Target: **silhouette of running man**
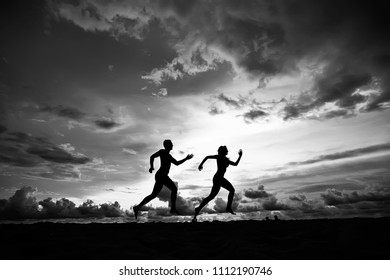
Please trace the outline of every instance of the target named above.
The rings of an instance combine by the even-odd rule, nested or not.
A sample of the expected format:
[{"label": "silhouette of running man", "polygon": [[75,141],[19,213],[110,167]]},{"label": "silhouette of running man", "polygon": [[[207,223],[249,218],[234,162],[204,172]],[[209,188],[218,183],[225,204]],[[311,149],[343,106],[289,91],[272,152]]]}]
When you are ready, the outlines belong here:
[{"label": "silhouette of running man", "polygon": [[198,168],[201,171],[203,168],[203,164],[209,159],[217,159],[217,171],[213,178],[213,184],[210,195],[202,200],[199,206],[195,208],[195,214],[193,220],[194,222],[197,221],[196,217],[204,206],[212,200],[219,192],[221,187],[226,188],[229,192],[227,206],[226,211],[231,213],[231,214],[235,215],[232,209],[232,203],[234,195],[235,190],[231,183],[226,179],[224,177],[226,170],[229,165],[237,166],[242,156],[242,152],[241,148],[238,152],[239,156],[236,162],[231,161],[227,158],[228,150],[226,146],[220,146],[218,150],[218,155],[214,155],[206,156],[201,163]]},{"label": "silhouette of running man", "polygon": [[177,187],[168,175],[170,168],[172,163],[176,165],[179,165],[192,158],[193,156],[192,154],[188,154],[185,158],[179,161],[173,158],[170,152],[173,148],[172,140],[164,140],[163,144],[164,148],[153,154],[150,158],[150,167],[149,172],[152,173],[154,169],[153,164],[155,158],[160,157],[161,162],[160,169],[156,172],[155,179],[155,184],[153,190],[151,194],[144,198],[140,204],[133,207],[134,214],[137,220],[138,211],[145,205],[153,199],[157,197],[164,185],[171,190],[171,213],[180,214],[177,210],[176,207]]}]

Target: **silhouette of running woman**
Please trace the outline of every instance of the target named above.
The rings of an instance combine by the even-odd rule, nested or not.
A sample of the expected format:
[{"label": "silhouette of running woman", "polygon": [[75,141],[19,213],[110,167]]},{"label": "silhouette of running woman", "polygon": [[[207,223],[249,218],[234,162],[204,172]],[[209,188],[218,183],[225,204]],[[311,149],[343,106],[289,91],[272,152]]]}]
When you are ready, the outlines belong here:
[{"label": "silhouette of running woman", "polygon": [[157,197],[164,185],[171,190],[171,213],[180,214],[177,210],[176,207],[177,187],[168,175],[170,169],[171,163],[179,165],[192,158],[193,156],[192,154],[188,154],[185,158],[179,161],[173,158],[170,152],[173,148],[172,140],[164,140],[163,144],[164,148],[153,154],[150,158],[150,167],[149,172],[152,173],[154,169],[153,164],[155,158],[160,157],[161,162],[160,169],[156,172],[155,179],[155,184],[153,190],[151,194],[144,198],[140,204],[133,207],[134,214],[136,219],[139,211],[141,207],[145,205],[153,199]]},{"label": "silhouette of running woman", "polygon": [[228,154],[228,150],[226,146],[220,146],[218,150],[218,155],[214,155],[206,156],[201,163],[198,168],[201,171],[203,168],[203,164],[209,159],[217,159],[217,171],[213,178],[213,184],[210,195],[202,200],[199,206],[195,208],[195,213],[193,221],[197,221],[196,217],[204,206],[212,200],[219,192],[221,187],[226,188],[229,192],[227,206],[226,211],[231,213],[235,215],[232,209],[232,203],[235,190],[231,183],[226,179],[224,177],[226,170],[229,165],[237,166],[242,156],[242,152],[241,148],[238,152],[239,156],[236,162],[231,161],[225,156]]}]

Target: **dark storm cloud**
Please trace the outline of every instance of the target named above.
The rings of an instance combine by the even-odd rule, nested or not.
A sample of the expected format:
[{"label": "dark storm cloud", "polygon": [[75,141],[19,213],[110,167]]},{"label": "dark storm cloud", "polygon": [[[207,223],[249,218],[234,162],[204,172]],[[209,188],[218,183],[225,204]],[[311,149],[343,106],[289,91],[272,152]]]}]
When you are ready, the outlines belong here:
[{"label": "dark storm cloud", "polygon": [[[45,105],[38,110],[41,112],[48,113],[62,118],[72,120],[82,124],[89,124],[91,123],[98,128],[106,130],[110,130],[116,127],[120,127],[122,124],[117,121],[112,117],[97,116],[85,113],[76,108],[62,105],[50,106],[52,105]],[[113,114],[111,109],[107,111],[111,114]]]},{"label": "dark storm cloud", "polygon": [[108,130],[122,125],[123,124],[119,123],[112,119],[106,118],[102,118],[95,121],[94,122],[97,126],[103,129],[107,129]]},{"label": "dark storm cloud", "polygon": [[73,155],[67,151],[53,145],[52,146],[46,147],[31,147],[27,149],[26,148],[26,152],[31,154],[36,155],[47,161],[52,162],[66,164],[85,164],[91,161],[92,160],[84,156],[77,156]]},{"label": "dark storm cloud", "polygon": [[22,144],[33,144],[44,145],[49,144],[48,140],[46,138],[42,137],[34,137],[30,134],[29,134],[22,132],[8,132],[6,137],[5,140],[12,142],[16,142]]},{"label": "dark storm cloud", "polygon": [[[381,109],[381,104],[390,100],[389,79],[390,66],[388,62],[390,42],[387,35],[386,23],[382,20],[386,19],[384,1],[375,1],[369,4],[346,0],[335,4],[328,1],[268,1],[268,10],[262,1],[249,1],[239,6],[229,2],[225,2],[225,10],[231,10],[235,8],[234,12],[223,14],[219,24],[221,32],[216,32],[214,41],[234,56],[237,63],[250,74],[259,78],[291,72],[296,70],[296,63],[305,58],[316,58],[320,62],[317,66],[320,71],[314,74],[314,85],[310,92],[311,99],[308,103],[290,102],[285,110],[285,119],[300,117],[313,110],[321,107],[327,103],[333,102],[341,109],[354,110],[357,104],[367,104],[361,111]],[[363,95],[358,92],[362,89],[375,88],[374,83],[375,79],[380,79],[379,86],[376,86],[377,94]],[[327,118],[338,117],[343,112],[342,116],[352,116],[344,111],[339,111],[323,116]],[[256,19],[252,17],[253,11],[257,11],[260,16]]]},{"label": "dark storm cloud", "polygon": [[268,117],[269,115],[264,107],[272,105],[271,107],[277,105],[279,102],[266,102],[260,103],[255,99],[249,96],[243,97],[245,96],[240,96],[236,98],[229,97],[222,93],[212,98],[211,101],[213,103],[210,107],[209,114],[211,115],[215,115],[224,113],[224,111],[220,109],[216,106],[216,102],[219,105],[225,105],[229,108],[236,110],[244,109],[248,110],[248,111],[243,114],[238,116],[242,117],[246,123],[251,123],[260,118]]},{"label": "dark storm cloud", "polygon": [[1,154],[0,157],[0,163],[2,163],[9,166],[24,167],[32,167],[40,165],[43,161],[35,157],[29,155],[22,150],[17,148],[11,147],[1,146],[0,149]]},{"label": "dark storm cloud", "polygon": [[32,177],[37,177],[56,180],[81,180],[80,166],[86,166],[93,163],[91,159],[82,154],[74,152],[75,148],[68,144],[56,145],[47,138],[43,137],[36,137],[29,134],[18,132],[8,132],[0,140],[0,163],[3,167],[2,174],[7,174],[7,172],[16,172],[15,167],[21,167],[25,169],[18,169],[18,175]]},{"label": "dark storm cloud", "polygon": [[[283,31],[278,23],[258,21],[258,12],[268,5],[264,2],[254,1],[244,5],[238,5],[233,2],[217,1],[209,2],[199,1],[182,3],[178,1],[164,2],[163,6],[160,1],[153,1],[141,2],[133,1],[128,3],[115,1],[105,4],[95,1],[86,2],[82,1],[73,3],[60,3],[54,5],[56,16],[70,21],[87,31],[108,31],[112,33],[120,33],[143,41],[153,20],[158,20],[167,33],[171,35],[172,46],[178,46],[176,50],[178,56],[161,68],[156,68],[143,78],[159,83],[171,78],[175,79],[181,78],[185,75],[192,75],[216,69],[217,65],[224,60],[211,49],[210,45],[216,45],[235,59],[237,64],[249,72],[272,74],[284,67],[279,58],[271,55],[265,55],[263,44],[278,48],[283,42]],[[135,22],[135,25],[124,26],[118,23],[119,19],[125,19]],[[88,7],[94,7],[94,16],[85,11]],[[192,32],[197,29],[204,32]],[[213,26],[219,26],[218,30]],[[183,50],[182,46],[189,51]]]},{"label": "dark storm cloud", "polygon": [[284,111],[284,115],[283,119],[286,120],[287,120],[300,117],[302,116],[302,114],[306,113],[312,110],[315,106],[311,105],[303,105],[298,102],[294,103],[289,103],[285,106]]},{"label": "dark storm cloud", "polygon": [[383,144],[379,144],[357,149],[349,150],[337,153],[322,155],[318,157],[309,160],[298,162],[291,162],[287,164],[289,165],[301,165],[312,164],[324,161],[329,161],[348,158],[366,155],[378,152],[386,152],[390,150],[390,143],[387,143]]},{"label": "dark storm cloud", "polygon": [[0,162],[6,165],[16,166],[21,167],[33,167],[42,164],[43,160],[30,154],[25,150],[31,147],[37,147],[51,145],[45,138],[31,136],[25,133],[17,132],[11,132],[6,134],[6,137],[0,139],[0,152],[1,150]]},{"label": "dark storm cloud", "polygon": [[[65,19],[86,30],[94,32],[100,31],[129,37],[141,41],[145,41],[154,23],[158,22],[177,56],[157,66],[141,77],[158,85],[168,81],[182,79],[204,73],[211,73],[224,63],[228,61],[237,74],[243,72],[248,76],[259,81],[259,85],[264,85],[270,79],[281,74],[292,74],[302,70],[302,61],[309,63],[307,70],[313,78],[314,84],[307,94],[311,97],[303,104],[300,99],[290,100],[283,111],[284,120],[304,117],[311,112],[329,103],[333,103],[339,108],[316,118],[324,119],[353,116],[359,105],[362,112],[387,108],[385,103],[390,101],[390,84],[389,80],[390,60],[390,42],[385,20],[387,16],[385,2],[378,0],[368,3],[360,1],[345,0],[334,3],[325,0],[275,1],[219,1],[133,1],[129,2],[113,1],[106,3],[94,1],[55,3],[51,6],[58,19]],[[222,98],[226,105],[237,108],[241,105],[230,99]],[[259,114],[248,114],[248,120],[259,117]],[[122,20],[131,21],[128,25],[118,24]],[[363,94],[361,90],[373,89],[373,92]],[[211,113],[219,112],[212,109]]]},{"label": "dark storm cloud", "polygon": [[238,99],[238,100],[228,97],[227,96],[223,94],[219,94],[217,97],[217,100],[219,100],[223,102],[227,105],[234,108],[238,109],[240,108],[248,102],[245,99],[241,98]]},{"label": "dark storm cloud", "polygon": [[43,112],[46,112],[54,114],[60,117],[68,118],[71,119],[79,121],[86,117],[88,115],[87,114],[75,108],[61,105],[56,105],[58,106],[45,106],[39,109]]},{"label": "dark storm cloud", "polygon": [[30,187],[23,187],[15,192],[15,194],[8,199],[0,199],[0,219],[16,219],[37,218],[42,219],[49,218],[76,218],[99,217],[119,217],[124,215],[124,212],[121,208],[118,202],[112,203],[104,203],[96,206],[92,200],[88,200],[81,205],[78,206],[73,202],[68,199],[64,198],[55,201],[51,198],[47,198],[41,201],[37,201],[35,194],[37,189]]},{"label": "dark storm cloud", "polygon": [[[236,13],[224,14],[222,18],[223,26],[222,32],[216,34],[216,40],[222,47],[235,56],[235,59],[239,66],[243,68],[246,72],[259,79],[281,73],[287,71],[288,64],[283,62],[281,52],[283,52],[282,47],[285,42],[284,35],[284,30],[280,24],[272,20],[267,22],[252,18],[253,12],[247,17],[243,14]],[[267,53],[266,48],[272,49],[271,53]],[[241,12],[248,11],[246,6]],[[256,9],[262,9],[261,4]]]},{"label": "dark storm cloud", "polygon": [[[264,185],[259,185],[256,190],[252,189],[244,189],[243,192],[244,196],[250,199],[252,201],[243,201],[240,209],[242,208],[244,212],[248,212],[249,208],[259,212],[259,209],[270,211],[279,210],[287,210],[291,208],[288,205],[278,200],[275,195],[266,191]],[[248,202],[254,202],[254,204],[248,204]]]},{"label": "dark storm cloud", "polygon": [[[226,62],[237,74],[242,72],[261,83],[281,74],[296,74],[300,69],[302,60],[313,66],[307,68],[314,79],[314,85],[310,92],[310,100],[306,103],[290,100],[282,115],[286,120],[302,117],[330,102],[341,109],[320,117],[325,119],[343,116],[353,116],[359,104],[361,112],[384,109],[390,98],[389,70],[390,66],[390,41],[387,35],[385,1],[375,0],[369,4],[359,1],[345,0],[334,3],[325,0],[281,1],[236,1],[121,1],[48,1],[45,9],[38,9],[36,4],[30,4],[34,10],[47,13],[46,20],[34,18],[28,13],[28,19],[41,24],[34,24],[34,32],[47,24],[62,28],[75,37],[62,40],[66,49],[73,47],[66,42],[83,42],[76,47],[82,51],[69,51],[72,55],[59,58],[60,64],[66,65],[60,70],[78,81],[86,82],[90,85],[99,81],[108,82],[103,77],[103,70],[98,75],[96,69],[103,69],[106,76],[107,65],[115,65],[115,70],[120,69],[120,61],[137,61],[132,72],[137,78],[138,85],[141,72],[143,78],[158,84],[173,80],[184,79],[204,73],[213,74]],[[51,70],[53,65],[47,64],[51,57],[59,57],[58,53],[53,53],[53,49],[60,49],[57,44],[39,47],[51,56],[36,56],[45,58],[44,68]],[[110,53],[134,54],[134,58],[117,56],[114,61],[104,61],[103,56],[107,49],[114,50]],[[150,46],[158,35],[164,45],[164,53]],[[146,47],[154,60],[137,59],[144,50],[141,46]],[[22,30],[26,22],[18,23],[24,16],[24,12],[13,25],[16,31]],[[119,48],[117,42],[130,43],[135,52],[128,52],[126,47]],[[171,90],[172,83],[168,88],[170,93],[185,94],[194,91],[180,90]],[[363,93],[358,90],[376,88],[375,93]],[[107,35],[102,41],[97,32]],[[12,39],[13,44],[23,45],[18,40]],[[79,61],[85,57],[85,63],[73,63]],[[97,46],[90,53],[90,45]],[[12,15],[18,10],[14,6]],[[206,82],[214,78],[204,78]],[[72,64],[78,65],[77,69]]]},{"label": "dark storm cloud", "polygon": [[259,118],[261,118],[270,115],[262,110],[257,109],[253,109],[243,114],[244,120],[248,123],[250,123],[254,121]]},{"label": "dark storm cloud", "polygon": [[265,191],[265,187],[263,185],[259,185],[256,190],[252,189],[248,189],[244,190],[244,196],[251,199],[266,198],[272,196],[272,194],[268,193],[269,192]]},{"label": "dark storm cloud", "polygon": [[284,119],[286,120],[299,117],[317,108],[321,107],[327,103],[334,102],[340,109],[329,112],[320,118],[328,119],[341,116],[345,117],[353,114],[346,109],[354,110],[356,105],[366,102],[368,100],[368,96],[364,96],[356,92],[356,91],[362,87],[371,85],[372,77],[367,74],[359,74],[351,75],[347,73],[343,73],[343,70],[335,73],[329,70],[330,73],[322,74],[322,76],[317,78],[316,83],[316,87],[310,92],[313,96],[308,104],[303,104],[299,101],[289,103],[284,110]]},{"label": "dark storm cloud", "polygon": [[354,113],[348,110],[342,109],[338,109],[340,110],[335,110],[327,112],[328,113],[323,114],[322,118],[325,119],[330,119],[339,117],[343,117],[346,118],[351,117],[355,115]]},{"label": "dark storm cloud", "polygon": [[[0,119],[6,119],[15,114],[27,114],[23,107],[27,103],[37,104],[36,112],[42,107],[41,114],[48,114],[73,121],[83,122],[88,116],[88,128],[96,129],[95,118],[91,117],[91,109],[100,103],[94,99],[98,96],[103,98],[102,102],[114,104],[118,102],[122,104],[123,100],[129,98],[129,92],[138,93],[139,89],[146,84],[140,79],[140,74],[151,69],[169,56],[172,50],[162,38],[164,32],[158,33],[159,28],[157,22],[153,23],[152,36],[142,44],[126,36],[123,40],[113,36],[108,32],[101,34],[86,32],[82,29],[75,26],[71,20],[63,20],[58,14],[58,6],[64,5],[64,13],[73,16],[71,6],[84,6],[77,15],[81,23],[98,21],[107,22],[99,14],[94,4],[80,1],[71,1],[41,0],[32,2],[19,0],[3,3],[0,13],[0,33],[2,40],[0,55]],[[116,4],[110,1],[103,3],[110,10],[110,6]],[[115,66],[114,71],[109,71],[108,67],[112,69],[111,65]],[[119,8],[119,13],[125,11]],[[118,24],[118,29],[123,28]],[[96,30],[91,26],[90,30]],[[147,55],[153,52],[153,56]],[[43,106],[39,104],[48,104]]]},{"label": "dark storm cloud", "polygon": [[[341,108],[352,108],[356,105],[360,103],[366,102],[368,100],[368,96],[364,96],[358,93],[354,93],[356,94],[350,95],[342,99],[337,100],[336,105],[337,105]],[[339,110],[339,112],[342,111],[344,110]]]},{"label": "dark storm cloud", "polygon": [[[312,109],[317,108],[328,102],[334,102],[341,108],[352,108],[356,105],[368,101],[362,111],[381,109],[381,103],[385,102],[390,100],[388,79],[390,71],[390,66],[377,57],[385,58],[389,56],[390,39],[387,35],[385,19],[385,1],[376,1],[368,3],[361,1],[346,1],[339,1],[335,4],[328,1],[285,1],[280,5],[284,18],[291,24],[289,29],[291,44],[304,54],[319,54],[323,51],[321,55],[326,64],[322,71],[315,76],[315,85],[312,90],[312,102],[303,106],[297,103],[292,103],[286,110],[285,119],[299,117]],[[376,95],[364,96],[359,93],[358,89],[375,88],[373,84],[375,79],[380,79],[380,85]]]},{"label": "dark storm cloud", "polygon": [[327,102],[331,102],[336,101],[336,104],[340,107],[350,107],[354,106],[359,103],[363,102],[368,98],[358,94],[352,95],[355,91],[355,90],[367,85],[371,82],[372,78],[369,74],[355,74],[353,75],[345,73],[335,73],[329,74],[325,77],[323,77],[317,81],[318,90],[316,95],[318,99],[314,102],[319,103],[315,105],[318,106]]},{"label": "dark storm cloud", "polygon": [[359,192],[355,191],[349,193],[338,191],[334,189],[328,189],[326,192],[321,194],[321,197],[327,205],[352,204],[365,201],[372,202],[383,202],[385,201],[390,202],[390,192],[376,191]]},{"label": "dark storm cloud", "polygon": [[240,96],[238,97],[230,97],[223,93],[214,96],[209,99],[210,103],[209,112],[210,115],[216,115],[226,113],[220,108],[223,107],[235,110],[239,110],[248,106],[254,105],[255,101],[250,99],[247,97]]},{"label": "dark storm cloud", "polygon": [[[370,108],[389,99],[387,81],[389,70],[389,63],[384,63],[389,55],[390,40],[388,39],[386,25],[383,20],[386,18],[384,1],[375,1],[369,4],[353,1],[340,1],[336,4],[322,1],[247,1],[241,5],[228,1],[223,2],[225,11],[231,11],[231,13],[223,13],[219,21],[219,31],[208,31],[214,35],[214,42],[218,42],[222,48],[229,51],[246,71],[256,76],[272,76],[295,69],[296,62],[303,58],[312,56],[322,58],[327,64],[323,71],[316,76],[312,94],[313,98],[311,105],[316,108],[327,102],[334,102],[342,108],[349,107],[364,102],[368,98],[354,92],[359,88],[370,85],[374,76],[383,79],[382,85],[384,89],[379,97],[372,98]],[[222,2],[217,2],[215,6],[218,11]],[[239,54],[242,49],[246,51]],[[253,17],[256,12],[258,17]]]}]

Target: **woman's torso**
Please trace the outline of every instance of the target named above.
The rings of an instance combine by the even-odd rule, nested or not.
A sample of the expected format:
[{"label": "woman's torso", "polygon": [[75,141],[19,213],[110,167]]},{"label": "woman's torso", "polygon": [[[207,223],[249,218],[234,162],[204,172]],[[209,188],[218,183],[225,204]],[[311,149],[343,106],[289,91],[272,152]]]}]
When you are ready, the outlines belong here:
[{"label": "woman's torso", "polygon": [[218,169],[215,175],[213,176],[218,177],[223,177],[225,173],[227,168],[229,165],[229,159],[227,157],[223,156],[218,156],[217,159],[217,167]]}]

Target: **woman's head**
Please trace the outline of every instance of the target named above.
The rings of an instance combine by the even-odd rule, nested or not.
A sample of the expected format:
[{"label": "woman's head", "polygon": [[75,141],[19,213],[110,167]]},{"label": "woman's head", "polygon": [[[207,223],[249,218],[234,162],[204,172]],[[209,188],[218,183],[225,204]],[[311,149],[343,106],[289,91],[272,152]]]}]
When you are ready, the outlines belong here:
[{"label": "woman's head", "polygon": [[220,146],[218,149],[218,154],[221,155],[226,155],[228,154],[228,150],[226,146]]}]

